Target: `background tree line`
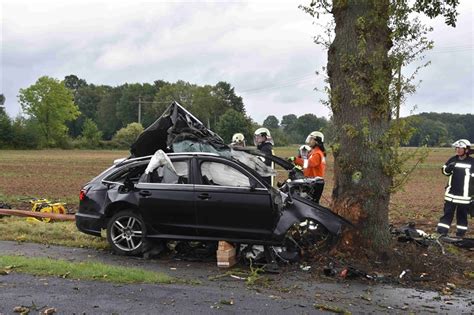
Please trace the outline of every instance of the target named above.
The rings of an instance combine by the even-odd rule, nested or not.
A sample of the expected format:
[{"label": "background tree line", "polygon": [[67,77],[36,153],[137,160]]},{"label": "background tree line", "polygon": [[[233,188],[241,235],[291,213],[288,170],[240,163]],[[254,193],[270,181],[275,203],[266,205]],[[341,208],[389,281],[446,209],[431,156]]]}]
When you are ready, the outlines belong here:
[{"label": "background tree line", "polygon": [[[116,87],[90,84],[74,75],[68,75],[62,81],[47,77],[42,77],[34,84],[27,88],[20,90],[19,99],[25,114],[12,120],[0,106],[0,148],[36,148],[51,147],[74,148],[128,148],[142,130],[155,121],[172,101],[176,100],[211,129],[217,132],[229,144],[234,132],[243,132],[248,144],[252,145],[253,131],[261,126],[247,115],[242,97],[238,96],[231,85],[225,82],[219,82],[215,85],[200,86],[183,81],[172,83],[161,80],[151,83],[127,83]],[[411,146],[445,146],[460,138],[474,140],[474,116],[470,114],[424,113],[401,119],[406,121],[407,128],[413,128],[413,134],[404,145]],[[303,143],[309,133],[315,130],[322,130],[326,136],[326,142],[330,144],[334,134],[334,124],[331,120],[308,113],[298,117],[294,114],[283,115],[280,119],[270,114],[263,122],[263,126],[269,128],[277,146]]]}]

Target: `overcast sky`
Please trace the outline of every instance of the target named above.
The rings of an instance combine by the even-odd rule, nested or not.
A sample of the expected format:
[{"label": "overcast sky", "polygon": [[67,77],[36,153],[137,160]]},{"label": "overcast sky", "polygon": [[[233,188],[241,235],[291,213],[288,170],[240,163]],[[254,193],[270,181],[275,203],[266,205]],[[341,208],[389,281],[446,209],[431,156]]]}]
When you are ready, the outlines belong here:
[{"label": "overcast sky", "polygon": [[[229,82],[243,99],[248,114],[260,124],[269,115],[275,115],[278,119],[287,114],[301,115],[307,113],[328,117],[331,112],[319,101],[324,95],[313,88],[323,88],[323,78],[313,74],[327,63],[327,54],[311,40],[316,34],[314,20],[298,8],[298,3],[307,3],[311,1],[278,0],[266,1],[131,1],[46,1],[0,0],[1,53],[0,92],[6,96],[6,110],[14,118],[20,111],[17,96],[20,88],[26,88],[45,75],[60,79],[70,74],[74,74],[90,83],[115,86],[127,83],[150,83],[159,79],[171,82],[182,80],[200,85],[215,84],[219,81]],[[473,0],[461,0],[457,28],[446,27],[441,18],[428,22],[436,29],[430,36],[435,42],[435,48],[426,56],[433,63],[418,76],[423,80],[416,96],[410,97],[402,112],[405,117],[416,105],[414,113],[428,112],[474,113]]]}]

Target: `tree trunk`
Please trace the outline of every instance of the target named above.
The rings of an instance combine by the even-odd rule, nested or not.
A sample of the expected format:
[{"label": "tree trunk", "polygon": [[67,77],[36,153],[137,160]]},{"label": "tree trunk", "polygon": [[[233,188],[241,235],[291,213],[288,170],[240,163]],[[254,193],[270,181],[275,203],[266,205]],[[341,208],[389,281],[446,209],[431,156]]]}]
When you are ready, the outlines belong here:
[{"label": "tree trunk", "polygon": [[391,69],[388,57],[388,52],[392,44],[390,38],[390,30],[388,26],[389,12],[389,0],[334,0],[332,13],[336,21],[335,36],[328,53],[328,73],[331,90],[331,104],[336,132],[336,140],[333,147],[335,160],[335,181],[332,209],[355,224],[356,229],[348,229],[343,236],[342,248],[353,249],[362,246],[376,251],[385,249],[389,239],[388,222],[388,210],[390,195],[390,187],[392,179],[387,170],[391,155],[391,150],[387,133],[389,127],[391,111],[389,105],[389,85],[391,78]]}]

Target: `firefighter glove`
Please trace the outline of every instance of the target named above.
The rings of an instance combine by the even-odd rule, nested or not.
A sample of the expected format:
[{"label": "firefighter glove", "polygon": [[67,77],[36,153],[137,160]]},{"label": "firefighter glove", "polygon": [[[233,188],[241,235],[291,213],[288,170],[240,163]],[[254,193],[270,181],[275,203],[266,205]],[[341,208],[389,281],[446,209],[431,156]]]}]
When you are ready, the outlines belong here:
[{"label": "firefighter glove", "polygon": [[452,173],[454,169],[456,163],[454,162],[449,163],[446,167],[445,170],[448,173]]}]

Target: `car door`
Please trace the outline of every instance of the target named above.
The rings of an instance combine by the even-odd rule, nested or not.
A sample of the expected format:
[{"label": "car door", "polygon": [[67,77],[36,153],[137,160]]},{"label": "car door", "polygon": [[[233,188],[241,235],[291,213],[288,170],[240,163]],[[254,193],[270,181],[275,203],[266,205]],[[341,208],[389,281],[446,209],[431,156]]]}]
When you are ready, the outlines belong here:
[{"label": "car door", "polygon": [[136,186],[139,203],[139,209],[147,225],[152,227],[154,231],[149,231],[150,234],[191,235],[196,235],[196,220],[194,202],[194,186],[189,179],[190,166],[189,159],[172,160],[174,169],[166,165],[159,167],[149,174],[142,177]]},{"label": "car door", "polygon": [[199,235],[223,238],[262,239],[271,234],[275,220],[275,212],[269,191],[254,177],[238,164],[228,160],[207,157],[197,160],[196,166],[199,176],[196,180],[195,191],[196,210],[198,230]]}]

